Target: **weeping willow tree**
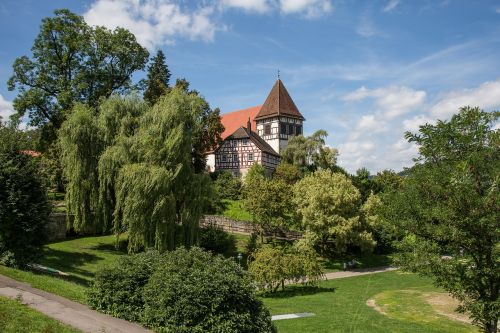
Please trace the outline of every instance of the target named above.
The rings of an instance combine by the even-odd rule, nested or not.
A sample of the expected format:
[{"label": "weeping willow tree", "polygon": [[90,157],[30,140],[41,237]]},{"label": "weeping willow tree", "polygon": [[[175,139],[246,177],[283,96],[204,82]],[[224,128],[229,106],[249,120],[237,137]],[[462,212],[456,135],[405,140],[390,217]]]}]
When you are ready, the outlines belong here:
[{"label": "weeping willow tree", "polygon": [[100,227],[99,222],[95,217],[94,213],[97,209],[99,205],[99,197],[98,190],[99,186],[98,171],[99,156],[102,150],[103,144],[101,136],[99,132],[95,115],[93,109],[81,104],[77,104],[74,108],[68,119],[64,122],[60,130],[60,142],[62,154],[62,164],[64,168],[64,176],[68,183],[66,187],[66,197],[65,197],[68,214],[73,214],[72,226],[78,231],[85,229],[95,231]]},{"label": "weeping willow tree", "polygon": [[197,243],[199,221],[211,188],[208,176],[203,173],[195,174],[191,155],[198,116],[205,111],[206,103],[202,98],[193,94],[188,94],[179,89],[174,89],[159,100],[155,106],[144,114],[141,118],[138,130],[130,141],[130,162],[122,166],[118,173],[116,181],[116,203],[114,215],[114,228],[117,233],[125,227],[128,231],[129,251],[136,251],[144,247],[154,247],[160,250],[173,249],[179,239],[187,248]]},{"label": "weeping willow tree", "polygon": [[88,107],[78,106],[68,118],[61,131],[61,142],[66,177],[69,183],[67,197],[69,212],[75,214],[74,225],[76,231],[84,230],[89,224],[95,226],[97,231],[105,232],[112,227],[118,236],[126,229],[128,233],[129,251],[135,252],[143,248],[154,247],[160,250],[170,250],[180,243],[188,248],[198,242],[199,220],[212,192],[212,186],[208,174],[198,171],[193,152],[205,139],[207,102],[196,94],[175,88],[163,97],[151,108],[137,96],[120,97],[114,96],[101,103],[97,117]]}]

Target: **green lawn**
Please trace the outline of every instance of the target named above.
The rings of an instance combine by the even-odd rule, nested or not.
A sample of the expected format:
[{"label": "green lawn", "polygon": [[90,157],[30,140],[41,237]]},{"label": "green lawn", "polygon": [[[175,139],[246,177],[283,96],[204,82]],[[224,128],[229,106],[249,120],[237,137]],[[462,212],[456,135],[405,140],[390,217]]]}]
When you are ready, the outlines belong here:
[{"label": "green lawn", "polygon": [[[320,284],[319,288],[289,287],[286,291],[262,298],[273,315],[280,314],[312,312],[316,316],[305,318],[275,321],[279,332],[286,333],[298,332],[302,333],[309,332],[319,333],[324,332],[368,332],[372,333],[399,332],[411,332],[434,333],[451,332],[455,333],[470,332],[478,332],[475,328],[470,325],[449,319],[434,312],[426,302],[415,294],[426,292],[443,292],[433,287],[430,281],[413,274],[405,274],[396,271],[335,280],[325,281]],[[381,303],[386,314],[381,314],[365,303],[374,296]],[[404,291],[413,291],[415,295]]]},{"label": "green lawn", "polygon": [[26,306],[17,301],[2,297],[0,297],[0,332],[5,333],[75,333],[80,331],[60,323]]},{"label": "green lawn", "polygon": [[223,200],[223,201],[225,205],[225,209],[221,212],[218,214],[235,220],[244,221],[252,221],[252,217],[250,213],[244,209],[242,201],[236,200]]},{"label": "green lawn", "polygon": [[81,303],[85,303],[85,290],[97,270],[101,267],[108,266],[116,261],[119,256],[126,253],[115,249],[115,236],[99,236],[97,237],[89,237],[74,239],[50,244],[44,247],[44,257],[40,260],[40,264],[57,269],[69,274],[68,277],[51,276],[47,274],[28,271],[23,271],[7,267],[0,265],[0,273],[20,281],[26,282],[37,288],[51,292]]}]

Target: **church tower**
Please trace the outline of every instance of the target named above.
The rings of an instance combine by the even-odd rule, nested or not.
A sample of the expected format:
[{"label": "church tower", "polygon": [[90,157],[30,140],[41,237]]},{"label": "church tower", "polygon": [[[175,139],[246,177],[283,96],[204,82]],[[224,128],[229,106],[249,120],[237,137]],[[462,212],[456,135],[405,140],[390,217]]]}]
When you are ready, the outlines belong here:
[{"label": "church tower", "polygon": [[286,148],[289,138],[295,135],[303,134],[303,122],[305,119],[299,111],[282,82],[279,78],[278,78],[261,108],[259,112],[255,118],[257,133],[263,139],[279,154]]}]

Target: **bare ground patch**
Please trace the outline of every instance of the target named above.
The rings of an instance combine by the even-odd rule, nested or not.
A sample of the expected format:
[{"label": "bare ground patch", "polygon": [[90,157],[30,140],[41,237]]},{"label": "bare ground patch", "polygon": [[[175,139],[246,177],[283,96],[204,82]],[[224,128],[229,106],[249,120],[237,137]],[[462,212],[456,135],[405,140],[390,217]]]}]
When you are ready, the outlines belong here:
[{"label": "bare ground patch", "polygon": [[387,315],[383,308],[377,305],[374,299],[368,299],[365,304],[374,309],[378,312],[382,314]]},{"label": "bare ground patch", "polygon": [[421,296],[431,305],[435,312],[441,315],[449,318],[453,320],[459,321],[470,324],[471,322],[470,318],[465,314],[459,313],[454,310],[459,306],[459,302],[446,293],[425,293]]}]

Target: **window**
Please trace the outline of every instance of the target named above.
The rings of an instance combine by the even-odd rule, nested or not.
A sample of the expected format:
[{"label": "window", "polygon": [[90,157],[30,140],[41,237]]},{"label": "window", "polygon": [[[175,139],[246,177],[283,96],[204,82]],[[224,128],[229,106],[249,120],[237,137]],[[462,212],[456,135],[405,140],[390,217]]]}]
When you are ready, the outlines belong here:
[{"label": "window", "polygon": [[233,162],[237,162],[238,160],[238,155],[237,154],[233,154]]},{"label": "window", "polygon": [[254,159],[253,153],[248,153],[248,161],[253,161]]},{"label": "window", "polygon": [[287,124],[283,123],[281,125],[281,133],[283,134],[287,134]]},{"label": "window", "polygon": [[265,124],[264,127],[264,135],[270,135],[271,133],[271,125],[269,124]]},{"label": "window", "polygon": [[227,155],[223,154],[222,157],[222,162],[227,162]]},{"label": "window", "polygon": [[243,139],[242,143],[244,147],[245,146],[248,146],[248,139]]},{"label": "window", "polygon": [[289,135],[293,135],[297,134],[295,132],[295,126],[292,124],[290,124],[288,125],[289,129]]},{"label": "window", "polygon": [[296,128],[296,135],[301,135],[302,133],[302,125],[297,125]]}]

